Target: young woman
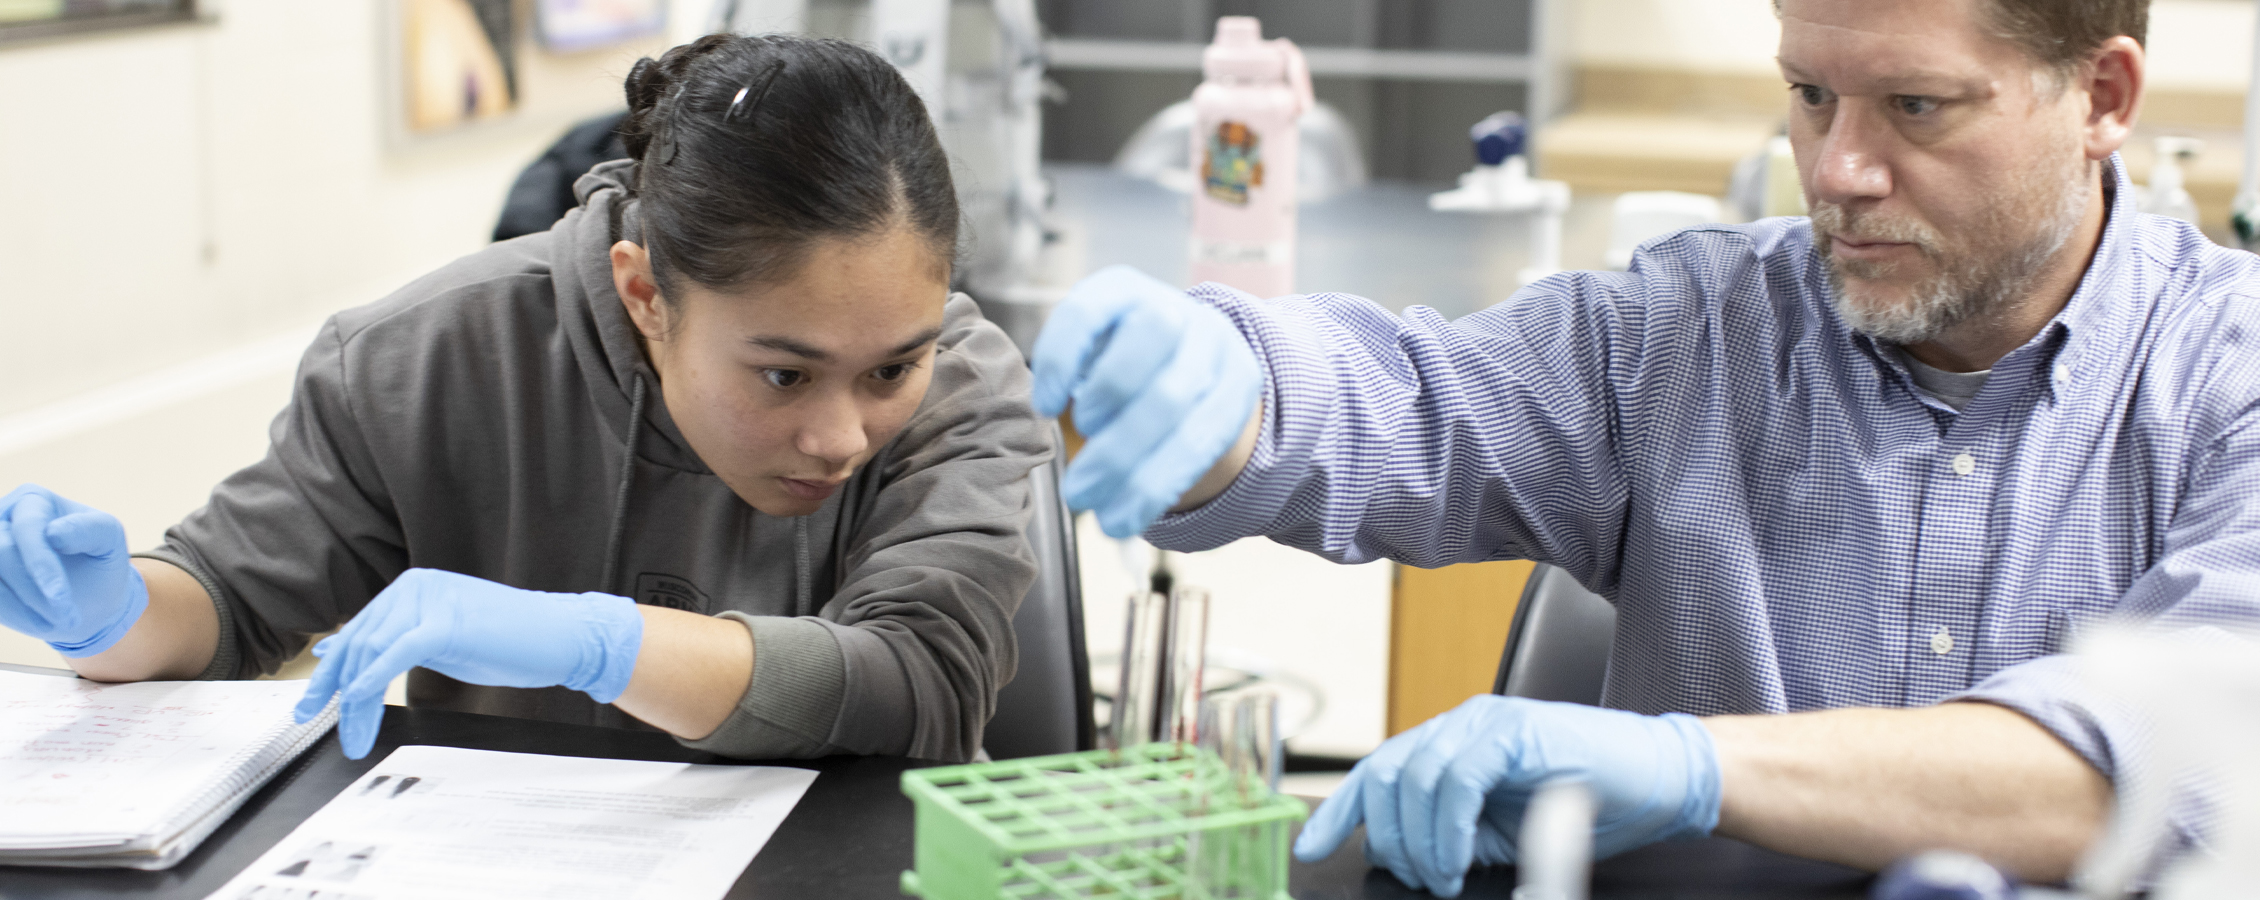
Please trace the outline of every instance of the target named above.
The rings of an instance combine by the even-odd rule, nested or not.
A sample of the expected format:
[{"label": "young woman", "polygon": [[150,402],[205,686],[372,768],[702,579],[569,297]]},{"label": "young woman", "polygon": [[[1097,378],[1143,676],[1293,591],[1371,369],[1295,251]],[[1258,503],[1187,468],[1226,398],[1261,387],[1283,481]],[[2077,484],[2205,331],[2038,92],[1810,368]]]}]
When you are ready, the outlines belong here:
[{"label": "young woman", "polygon": [[578,182],[582,205],[547,232],[495,245],[330,321],[305,357],[267,458],[229,478],[155,550],[128,557],[117,520],[27,484],[0,501],[0,623],[49,641],[92,679],[239,678],[273,670],[324,630],[302,717],[340,695],[342,744],[357,759],[371,749],[387,682],[408,670],[410,704],[614,727],[649,722],[697,748],[753,759],[849,752],[968,760],[1016,659],[1010,618],[1034,576],[1025,477],[1051,451],[1048,427],[1029,410],[1027,370],[1007,338],[948,288],[959,216],[946,160],[921,102],[886,61],[852,44],[792,37],[714,36],[640,62],[628,78],[630,159],[599,165]]}]

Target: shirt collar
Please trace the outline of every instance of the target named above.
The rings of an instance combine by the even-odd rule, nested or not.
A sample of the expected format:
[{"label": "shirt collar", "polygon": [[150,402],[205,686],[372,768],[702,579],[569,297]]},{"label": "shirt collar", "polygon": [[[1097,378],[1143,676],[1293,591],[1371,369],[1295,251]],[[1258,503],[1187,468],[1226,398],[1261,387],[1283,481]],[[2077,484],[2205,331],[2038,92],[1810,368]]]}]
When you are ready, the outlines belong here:
[{"label": "shirt collar", "polygon": [[2120,155],[2114,152],[2105,162],[2103,176],[2106,193],[2106,218],[2097,248],[2080,282],[2062,310],[2027,344],[2002,359],[2003,364],[2037,352],[2045,360],[2051,348],[2059,366],[2075,367],[2084,347],[2098,340],[2111,340],[2114,328],[2126,324],[2132,234],[2137,216],[2132,186]]}]

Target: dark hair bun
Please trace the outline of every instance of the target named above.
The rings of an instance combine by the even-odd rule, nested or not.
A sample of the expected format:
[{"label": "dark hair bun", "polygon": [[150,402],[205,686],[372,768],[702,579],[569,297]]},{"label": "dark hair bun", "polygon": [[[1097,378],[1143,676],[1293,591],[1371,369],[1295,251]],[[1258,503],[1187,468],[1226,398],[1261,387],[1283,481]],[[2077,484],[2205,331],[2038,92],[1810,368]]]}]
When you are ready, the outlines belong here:
[{"label": "dark hair bun", "polygon": [[625,81],[625,93],[630,115],[618,128],[623,142],[632,157],[640,162],[644,157],[651,138],[645,125],[665,89],[665,77],[660,74],[658,65],[652,58],[644,57],[635,63]]},{"label": "dark hair bun", "polygon": [[630,114],[619,130],[624,144],[632,157],[641,162],[655,138],[663,118],[661,107],[673,88],[697,59],[730,44],[730,35],[717,33],[670,49],[656,61],[649,57],[640,58],[630,70],[624,85],[625,97]]}]

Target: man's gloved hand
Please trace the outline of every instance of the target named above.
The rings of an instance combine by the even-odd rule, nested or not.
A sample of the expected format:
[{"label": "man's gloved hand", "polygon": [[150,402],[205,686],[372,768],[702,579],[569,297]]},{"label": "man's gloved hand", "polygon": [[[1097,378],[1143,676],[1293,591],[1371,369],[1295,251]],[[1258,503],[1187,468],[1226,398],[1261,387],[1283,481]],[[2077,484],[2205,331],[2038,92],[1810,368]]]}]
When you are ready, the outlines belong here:
[{"label": "man's gloved hand", "polygon": [[413,667],[425,667],[467,683],[526,688],[560,685],[586,692],[600,703],[614,702],[628,685],[640,647],[644,620],[630,599],[601,593],[564,594],[529,591],[457,573],[428,569],[410,569],[393,582],[339,632],[317,643],[313,651],[321,659],[295,712],[302,723],[317,715],[335,692],[340,698],[339,738],[348,758],[360,759],[371,750],[382,713],[384,690],[394,678]]},{"label": "man's gloved hand", "polygon": [[1368,862],[1388,869],[1405,884],[1446,897],[1458,896],[1470,865],[1514,863],[1524,810],[1539,785],[1560,778],[1584,780],[1597,801],[1593,854],[1599,859],[1659,840],[1707,835],[1717,824],[1721,780],[1712,739],[1698,719],[1682,714],[1652,716],[1575,704],[1483,695],[1388,741],[1360,764],[1308,821],[1294,847],[1297,858],[1309,863],[1328,857],[1361,821],[1366,825]]},{"label": "man's gloved hand", "polygon": [[131,564],[123,526],[113,516],[63,498],[40,486],[25,484],[0,499],[0,625],[40,639],[67,657],[84,657],[104,652],[123,638],[147,608],[148,593],[144,580]]},{"label": "man's gloved hand", "polygon": [[1075,424],[1087,441],[1062,478],[1062,494],[1073,508],[1096,510],[1105,532],[1116,537],[1129,537],[1149,527],[1233,447],[1255,409],[1263,387],[1263,373],[1245,338],[1225,315],[1128,266],[1112,266],[1079,281],[1049,318],[1033,350],[1033,405],[1042,416],[1058,416],[1073,400]]}]

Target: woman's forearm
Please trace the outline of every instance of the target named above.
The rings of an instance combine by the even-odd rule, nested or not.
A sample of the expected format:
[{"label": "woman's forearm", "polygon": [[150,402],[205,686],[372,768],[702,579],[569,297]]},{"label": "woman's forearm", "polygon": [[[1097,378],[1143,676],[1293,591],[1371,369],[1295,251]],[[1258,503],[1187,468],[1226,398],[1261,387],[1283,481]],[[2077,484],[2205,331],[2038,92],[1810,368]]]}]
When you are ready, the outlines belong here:
[{"label": "woman's forearm", "polygon": [[2062,881],[2102,828],[2112,794],[2108,780],[2047,730],[2017,712],[1990,704],[1961,702],[1914,709],[1847,709],[1787,715],[1713,717],[1704,721],[1716,740],[1722,780],[1722,806],[1717,832],[1784,852],[1874,869],[1924,849],[1959,849],[1979,855],[2025,879]]},{"label": "woman's forearm", "polygon": [[208,668],[217,649],[219,621],[211,596],[191,574],[169,563],[148,559],[134,559],[133,564],[141,574],[149,592],[149,602],[143,614],[122,639],[103,653],[69,660],[70,665],[83,677],[106,682],[194,679]]},{"label": "woman's forearm", "polygon": [[751,679],[753,656],[752,636],[740,622],[661,607],[639,606],[645,624],[642,643],[628,687],[614,704],[645,722],[691,741],[709,736],[735,710]]}]

